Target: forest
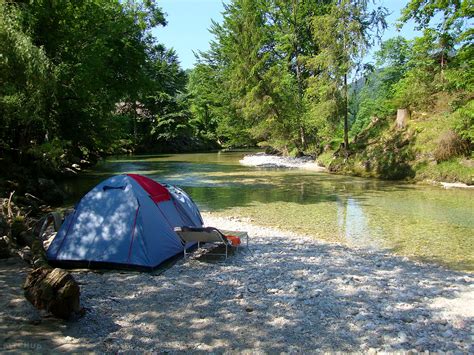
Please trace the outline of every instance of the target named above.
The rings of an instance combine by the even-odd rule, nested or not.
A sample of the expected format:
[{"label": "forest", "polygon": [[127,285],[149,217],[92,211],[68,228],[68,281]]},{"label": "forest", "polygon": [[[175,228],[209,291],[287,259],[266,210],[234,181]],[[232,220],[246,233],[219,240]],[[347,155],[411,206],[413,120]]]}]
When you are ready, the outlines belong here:
[{"label": "forest", "polygon": [[[368,52],[380,42],[388,13],[376,0],[234,0],[226,2],[222,21],[212,24],[213,39],[209,51],[198,53],[195,68],[186,71],[181,68],[176,52],[160,43],[152,34],[153,27],[166,26],[167,20],[157,1],[82,0],[73,2],[49,0],[21,1],[0,0],[0,137],[1,189],[7,192],[29,175],[54,178],[71,172],[71,166],[86,166],[109,154],[173,152],[259,147],[275,153],[293,156],[311,155],[331,171],[390,179],[410,178],[461,181],[472,184],[472,149],[474,137],[473,71],[474,57],[472,18],[474,6],[470,0],[410,0],[400,15],[397,26],[413,20],[422,35],[411,40],[398,36],[381,43],[371,62],[366,61]],[[394,123],[399,108],[409,113],[408,123],[397,128]]]}]

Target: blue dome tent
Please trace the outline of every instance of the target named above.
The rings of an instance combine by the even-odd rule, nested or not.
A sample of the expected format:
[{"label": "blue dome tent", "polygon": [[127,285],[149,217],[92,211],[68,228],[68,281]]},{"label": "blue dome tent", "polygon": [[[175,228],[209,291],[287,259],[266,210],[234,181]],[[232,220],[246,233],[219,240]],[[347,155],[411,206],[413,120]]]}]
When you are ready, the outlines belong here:
[{"label": "blue dome tent", "polygon": [[54,266],[134,268],[153,269],[166,260],[182,252],[184,248],[180,239],[174,231],[174,227],[183,226],[191,226],[202,227],[203,222],[198,208],[186,193],[174,186],[162,185],[147,177],[134,174],[114,176],[102,182],[85,195],[78,204],[73,213],[68,215],[47,251],[47,259]]}]

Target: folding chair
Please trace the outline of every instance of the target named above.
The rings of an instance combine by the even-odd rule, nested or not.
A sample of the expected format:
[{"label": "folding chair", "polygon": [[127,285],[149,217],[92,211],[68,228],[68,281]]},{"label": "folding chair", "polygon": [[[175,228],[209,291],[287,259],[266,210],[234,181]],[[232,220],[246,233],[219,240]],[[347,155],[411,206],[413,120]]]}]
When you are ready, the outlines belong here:
[{"label": "folding chair", "polygon": [[236,236],[241,239],[246,237],[246,244],[248,248],[248,234],[245,232],[221,231],[216,228],[212,227],[191,227],[183,226],[181,227],[175,227],[174,230],[183,242],[184,246],[184,257],[186,257],[188,253],[187,252],[186,244],[190,242],[198,242],[198,249],[202,243],[220,243],[224,244],[225,248],[225,254],[212,253],[212,255],[223,255],[227,260],[229,248],[235,247],[238,249],[239,245],[234,245],[231,240],[225,236]]}]

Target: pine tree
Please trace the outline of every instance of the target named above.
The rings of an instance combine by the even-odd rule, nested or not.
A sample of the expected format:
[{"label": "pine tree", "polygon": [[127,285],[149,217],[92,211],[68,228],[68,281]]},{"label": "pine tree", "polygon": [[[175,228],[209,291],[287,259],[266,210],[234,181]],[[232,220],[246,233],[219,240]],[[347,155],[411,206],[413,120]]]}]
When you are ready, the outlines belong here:
[{"label": "pine tree", "polygon": [[313,69],[317,74],[313,82],[312,98],[316,101],[316,106],[326,107],[323,111],[329,122],[343,121],[343,132],[344,148],[347,156],[349,147],[348,136],[349,127],[348,114],[348,83],[350,75],[359,68],[362,59],[374,42],[374,34],[386,27],[385,19],[386,11],[383,7],[372,10],[368,10],[368,0],[338,0],[331,4],[327,14],[313,17],[314,38],[320,49],[320,53],[310,60]]}]

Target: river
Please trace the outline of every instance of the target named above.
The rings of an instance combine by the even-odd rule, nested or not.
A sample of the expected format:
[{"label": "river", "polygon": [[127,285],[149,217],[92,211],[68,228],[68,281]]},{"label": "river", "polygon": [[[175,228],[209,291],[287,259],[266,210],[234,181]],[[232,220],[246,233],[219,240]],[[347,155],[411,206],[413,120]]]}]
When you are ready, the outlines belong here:
[{"label": "river", "polygon": [[426,261],[441,263],[453,269],[474,271],[474,190],[445,190],[440,187],[391,182],[336,175],[308,170],[275,168],[262,168],[243,166],[239,162],[246,152],[219,152],[213,153],[142,155],[111,158],[101,162],[92,169],[62,183],[69,196],[68,203],[73,205],[85,193],[102,180],[114,174],[129,173],[141,173],[161,182],[180,186],[189,194],[203,211],[211,211],[218,215],[250,219],[253,223],[307,234],[322,240],[340,242],[355,247],[386,249],[398,254]]}]

